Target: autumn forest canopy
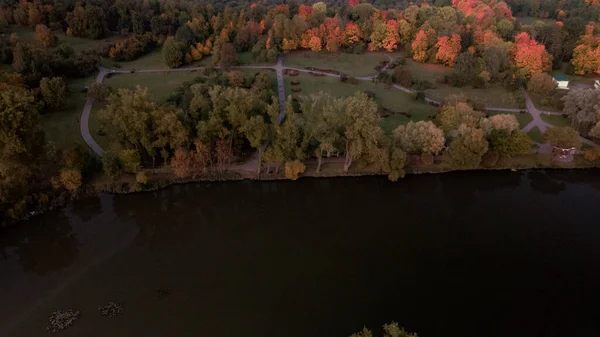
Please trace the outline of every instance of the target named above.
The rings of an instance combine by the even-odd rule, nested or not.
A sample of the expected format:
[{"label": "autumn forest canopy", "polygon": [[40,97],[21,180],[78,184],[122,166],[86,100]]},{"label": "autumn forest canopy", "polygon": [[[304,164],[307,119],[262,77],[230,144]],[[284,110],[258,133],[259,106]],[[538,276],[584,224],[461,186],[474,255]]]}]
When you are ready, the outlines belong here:
[{"label": "autumn forest canopy", "polygon": [[[440,154],[446,154],[455,169],[473,169],[502,157],[529,154],[532,143],[514,114],[487,115],[482,106],[462,95],[448,95],[433,118],[404,122],[387,135],[380,126],[382,108],[364,91],[345,98],[321,93],[287,101],[281,108],[268,73],[234,69],[243,53],[255,64],[274,64],[278,56],[301,50],[333,55],[340,53],[359,55],[370,52],[401,53],[392,63],[395,68],[380,72],[374,81],[413,89],[412,98],[425,105],[425,90],[436,85],[405,65],[407,58],[418,64],[440,64],[450,70],[436,82],[450,87],[497,88],[522,96],[519,90],[524,85],[531,94],[546,98],[570,116],[572,127],[583,135],[600,138],[600,115],[594,107],[600,96],[590,90],[559,95],[548,72],[558,68],[574,75],[600,75],[600,3],[595,0],[444,0],[411,2],[404,0],[255,1],[187,0],[6,0],[0,2],[0,218],[20,218],[65,192],[76,193],[99,173],[115,182],[124,174],[134,175],[137,184],[144,185],[149,180],[142,168],[169,167],[177,178],[194,178],[208,173],[225,173],[234,165],[258,154],[258,172],[262,162],[281,168],[287,178],[296,179],[305,169],[303,161],[316,159],[319,173],[323,158],[342,154],[344,172],[359,163],[373,167],[395,180],[402,177],[412,155],[419,157],[419,163],[431,165]],[[164,102],[153,98],[142,82],[135,90],[113,88],[104,84],[91,84],[87,96],[102,104],[101,118],[105,129],[113,133],[113,143],[101,160],[82,146],[59,147],[48,141],[39,116],[51,117],[66,108],[74,94],[68,83],[97,74],[98,67],[136,60],[153,53],[160,53],[161,67],[176,68],[202,62],[206,67],[197,77],[174,90]],[[77,45],[89,41],[96,41],[87,49]],[[560,137],[579,137],[566,131]],[[283,107],[285,119],[278,120]]]}]

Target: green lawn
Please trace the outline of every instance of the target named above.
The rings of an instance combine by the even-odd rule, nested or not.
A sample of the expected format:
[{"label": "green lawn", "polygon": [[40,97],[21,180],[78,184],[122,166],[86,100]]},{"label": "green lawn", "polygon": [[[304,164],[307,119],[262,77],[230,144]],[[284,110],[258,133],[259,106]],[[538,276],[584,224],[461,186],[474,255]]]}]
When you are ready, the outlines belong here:
[{"label": "green lawn", "polygon": [[539,128],[537,126],[533,128],[527,133],[530,138],[535,142],[540,144],[545,143],[543,135]]},{"label": "green lawn", "polygon": [[533,119],[533,118],[530,113],[527,112],[523,113],[511,113],[500,111],[487,111],[487,115],[491,116],[499,114],[514,114],[519,122],[519,125],[521,129],[523,128],[530,123]]},{"label": "green lawn", "polygon": [[546,115],[542,114],[541,117],[543,121],[553,126],[558,127],[570,126],[571,124],[570,120],[562,115]]},{"label": "green lawn", "polygon": [[336,70],[351,76],[360,77],[374,75],[376,72],[375,67],[382,61],[389,61],[388,55],[393,57],[402,55],[399,53],[390,53],[392,54],[378,52],[359,54],[318,52],[306,51],[296,51],[285,55],[284,64],[287,67],[301,68],[312,67],[322,69]]},{"label": "green lawn", "polygon": [[[336,97],[350,97],[358,91],[370,91],[375,93],[375,102],[384,107],[396,113],[382,120],[382,127],[389,133],[400,124],[406,123],[410,120],[416,121],[425,120],[436,114],[438,109],[426,103],[416,101],[409,95],[397,89],[393,88],[388,89],[382,84],[375,84],[369,81],[361,81],[357,84],[350,84],[341,82],[339,78],[324,76],[314,76],[302,73],[298,76],[284,76],[286,94],[295,96],[301,98],[306,95],[315,94],[321,91],[329,93]],[[410,113],[412,116],[410,119],[398,113]],[[291,88],[300,88],[302,92],[293,93]],[[290,85],[293,80],[301,83],[295,86]]]},{"label": "green lawn", "polygon": [[[59,43],[67,43],[77,52],[87,50],[97,50],[106,44],[111,44],[123,38],[122,36],[117,35],[113,35],[97,40],[75,37],[69,37],[64,32],[58,31],[54,31],[54,34],[58,37]],[[35,30],[27,27],[23,27],[13,26],[8,30],[6,34],[16,33],[21,40],[26,42],[35,43]]]},{"label": "green lawn", "polygon": [[517,20],[521,22],[521,24],[526,25],[530,25],[536,21],[541,21],[547,24],[552,24],[556,22],[556,20],[549,18],[540,18],[534,17],[527,16],[523,17],[516,17]]},{"label": "green lawn", "polygon": [[438,79],[444,77],[442,76],[448,75],[452,72],[452,68],[444,66],[440,64],[436,64],[420,63],[413,60],[409,58],[406,58],[406,63],[402,66],[410,70],[415,80],[426,80],[431,82],[435,84]]},{"label": "green lawn", "polygon": [[115,74],[106,79],[104,83],[115,89],[122,88],[134,89],[138,86],[149,88],[150,97],[157,101],[161,101],[169,97],[171,93],[185,82],[191,80],[202,75],[199,71],[190,70],[188,71],[149,73]]},{"label": "green lawn", "polygon": [[67,106],[64,110],[55,112],[49,112],[42,115],[41,121],[41,125],[46,135],[47,140],[54,142],[58,148],[64,148],[78,144],[85,145],[80,133],[80,116],[87,99],[86,94],[80,91],[84,86],[88,86],[95,81],[96,74],[85,78],[75,79],[70,79],[68,83],[70,94],[67,101]]}]

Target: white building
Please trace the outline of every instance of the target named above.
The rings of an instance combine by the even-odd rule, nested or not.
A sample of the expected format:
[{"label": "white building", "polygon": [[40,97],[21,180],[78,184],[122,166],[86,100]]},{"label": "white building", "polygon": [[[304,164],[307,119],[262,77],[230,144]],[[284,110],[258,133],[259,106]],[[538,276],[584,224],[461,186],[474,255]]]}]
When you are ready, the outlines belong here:
[{"label": "white building", "polygon": [[553,76],[554,81],[557,83],[557,88],[560,89],[569,89],[569,81],[567,77],[564,74],[558,73],[554,75]]}]

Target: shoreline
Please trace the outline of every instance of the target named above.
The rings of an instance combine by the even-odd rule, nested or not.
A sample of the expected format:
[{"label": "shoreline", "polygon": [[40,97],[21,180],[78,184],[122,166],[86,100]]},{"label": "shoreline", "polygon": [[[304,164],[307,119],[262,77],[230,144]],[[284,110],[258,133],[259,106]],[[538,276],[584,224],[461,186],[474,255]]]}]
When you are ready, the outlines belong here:
[{"label": "shoreline", "polygon": [[[172,174],[170,168],[166,173],[164,168],[142,170],[148,174],[148,183],[144,185],[136,183],[134,174],[127,174],[114,181],[107,181],[103,175],[93,177],[91,181],[83,185],[80,191],[74,194],[63,191],[54,196],[52,203],[40,208],[32,215],[26,218],[18,220],[9,219],[0,224],[0,233],[4,230],[8,230],[47,212],[63,207],[70,201],[76,201],[94,197],[104,193],[120,195],[152,192],[176,185],[196,183],[247,181],[268,182],[285,180],[292,181],[284,175],[284,168],[280,168],[278,174],[271,174],[265,173],[260,176],[241,167],[244,164],[238,164],[229,170],[218,172],[212,172],[196,178],[177,178]],[[410,175],[429,175],[459,172],[486,171],[507,171],[548,170],[575,170],[596,169],[600,168],[586,161],[577,155],[573,161],[567,163],[551,161],[549,165],[540,165],[534,162],[527,165],[517,165],[513,163],[491,167],[479,167],[475,169],[458,169],[449,167],[443,163],[428,165],[410,165],[405,168],[406,173],[405,178]],[[347,172],[335,167],[337,163],[324,163],[321,172],[317,174],[315,168],[310,166],[311,162],[305,162],[308,170],[298,178],[308,178],[318,179],[327,178],[334,178],[379,176],[386,177],[386,173],[375,170],[367,166],[362,168],[354,167]],[[522,156],[531,159],[537,155]]]}]

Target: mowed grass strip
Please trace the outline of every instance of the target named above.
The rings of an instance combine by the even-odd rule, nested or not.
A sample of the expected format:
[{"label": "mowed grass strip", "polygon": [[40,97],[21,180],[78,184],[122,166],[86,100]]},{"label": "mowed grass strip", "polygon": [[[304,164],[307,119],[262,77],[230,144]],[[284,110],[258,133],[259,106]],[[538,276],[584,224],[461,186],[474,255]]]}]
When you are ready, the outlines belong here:
[{"label": "mowed grass strip", "polygon": [[169,72],[169,71],[153,73],[112,74],[110,77],[105,79],[104,83],[110,86],[115,90],[121,88],[134,89],[138,86],[148,88],[150,95],[150,97],[156,101],[161,102],[167,98],[179,87],[184,83],[192,80],[203,75],[199,71],[191,70],[187,71]]},{"label": "mowed grass strip", "polygon": [[387,56],[393,57],[400,56],[400,53],[393,53],[389,54],[380,52],[374,53],[355,54],[343,53],[328,53],[323,51],[319,52],[307,51],[296,51],[284,55],[284,66],[289,67],[305,69],[307,67],[311,67],[321,69],[335,70],[351,76],[360,77],[368,76],[376,74],[375,67],[382,61],[388,61],[391,59]]},{"label": "mowed grass strip", "polygon": [[541,117],[544,122],[553,126],[558,127],[570,126],[571,124],[570,119],[564,115],[548,115],[542,114]]}]

